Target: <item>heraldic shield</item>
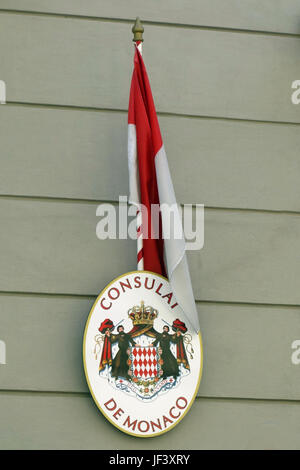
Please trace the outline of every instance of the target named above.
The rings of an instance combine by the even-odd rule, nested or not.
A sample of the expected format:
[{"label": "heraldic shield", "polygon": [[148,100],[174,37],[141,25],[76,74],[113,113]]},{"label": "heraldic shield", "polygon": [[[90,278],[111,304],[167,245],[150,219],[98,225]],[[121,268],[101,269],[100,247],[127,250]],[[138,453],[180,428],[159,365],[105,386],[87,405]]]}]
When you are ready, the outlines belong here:
[{"label": "heraldic shield", "polygon": [[[168,280],[156,274],[144,271],[136,271],[122,276],[111,283],[100,295],[94,305],[87,323],[84,342],[84,362],[87,381],[93,396],[101,411],[118,427],[118,415],[128,410],[128,421],[120,428],[131,433],[131,417],[138,414],[143,424],[146,420],[141,417],[156,415],[160,407],[167,408],[173,399],[179,405],[179,412],[171,411],[174,416],[164,420],[166,428],[184,414],[183,409],[188,409],[194,398],[199,384],[202,367],[202,349],[199,335],[194,330],[173,297]],[[146,435],[155,435],[149,428]],[[143,430],[136,435],[143,435]]]},{"label": "heraldic shield", "polygon": [[157,347],[149,346],[133,346],[130,350],[129,360],[131,364],[132,377],[137,378],[143,380],[149,380],[159,376],[159,369],[160,371],[159,362],[160,358]]}]

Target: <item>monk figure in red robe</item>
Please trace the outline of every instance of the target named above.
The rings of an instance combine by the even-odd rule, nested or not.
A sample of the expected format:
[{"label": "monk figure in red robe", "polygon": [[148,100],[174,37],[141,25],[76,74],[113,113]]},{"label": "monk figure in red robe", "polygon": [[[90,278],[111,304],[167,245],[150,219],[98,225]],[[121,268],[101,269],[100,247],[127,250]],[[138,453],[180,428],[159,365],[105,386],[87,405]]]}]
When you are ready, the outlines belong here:
[{"label": "monk figure in red robe", "polygon": [[112,348],[110,339],[108,333],[114,329],[114,323],[109,319],[105,319],[101,324],[99,328],[100,333],[104,334],[105,335],[101,358],[99,366],[99,373],[102,372],[108,365],[108,367],[112,365]]},{"label": "monk figure in red robe", "polygon": [[176,344],[177,361],[178,365],[182,364],[186,369],[190,370],[190,368],[185,348],[183,336],[185,332],[186,334],[187,329],[185,323],[178,319],[177,319],[173,321],[172,328],[175,333],[175,336],[174,341]]}]

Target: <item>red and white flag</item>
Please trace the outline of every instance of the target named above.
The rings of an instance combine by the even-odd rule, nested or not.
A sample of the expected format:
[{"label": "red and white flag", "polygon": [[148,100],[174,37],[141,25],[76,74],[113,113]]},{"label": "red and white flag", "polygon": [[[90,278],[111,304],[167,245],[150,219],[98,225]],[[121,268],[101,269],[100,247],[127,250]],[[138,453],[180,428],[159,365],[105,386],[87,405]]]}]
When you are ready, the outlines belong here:
[{"label": "red and white flag", "polygon": [[[200,330],[198,318],[186,256],[186,245],[182,228],[181,215],[177,204],[157,117],[149,81],[144,63],[138,46],[136,46],[130,94],[128,116],[128,147],[129,187],[130,191],[129,202],[137,207],[138,269],[151,271],[168,277],[170,283],[177,302],[197,332]],[[158,205],[161,209],[159,220],[159,238],[152,238],[150,233],[158,229],[153,227],[154,222],[151,210],[152,205]],[[169,211],[163,212],[162,207],[173,207],[173,230],[170,230],[170,222]],[[173,236],[180,226],[181,236]],[[147,211],[139,211],[142,205],[147,208]],[[147,227],[147,236],[143,236],[145,227]]]}]

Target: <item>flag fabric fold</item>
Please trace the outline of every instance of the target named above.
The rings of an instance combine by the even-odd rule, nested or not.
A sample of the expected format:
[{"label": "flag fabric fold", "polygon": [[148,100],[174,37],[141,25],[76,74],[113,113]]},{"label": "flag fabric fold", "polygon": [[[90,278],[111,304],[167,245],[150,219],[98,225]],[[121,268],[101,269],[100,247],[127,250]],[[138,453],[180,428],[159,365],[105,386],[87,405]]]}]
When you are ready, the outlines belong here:
[{"label": "flag fabric fold", "polygon": [[[163,144],[149,81],[144,63],[140,52],[136,46],[134,60],[134,67],[131,84],[128,114],[128,155],[129,177],[129,203],[134,204],[139,211],[142,206],[147,209],[142,215],[142,234],[147,227],[147,235],[143,236],[143,249],[138,253],[138,258],[142,256],[144,270],[151,271],[168,277],[170,283],[177,302],[196,331],[200,330],[198,318],[186,256],[186,245],[182,227],[180,210],[176,203],[176,199],[165,150]],[[158,218],[154,220],[152,207],[159,207],[160,211]],[[170,208],[172,208],[172,220],[170,216]],[[153,232],[157,234],[156,238],[152,237]]]}]

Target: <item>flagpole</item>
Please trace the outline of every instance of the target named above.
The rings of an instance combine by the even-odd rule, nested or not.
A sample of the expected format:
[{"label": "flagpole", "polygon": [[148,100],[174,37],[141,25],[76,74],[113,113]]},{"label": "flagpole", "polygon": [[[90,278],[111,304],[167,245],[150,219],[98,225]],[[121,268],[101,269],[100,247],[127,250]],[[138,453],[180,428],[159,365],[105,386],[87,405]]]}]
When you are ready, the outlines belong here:
[{"label": "flagpole", "polygon": [[[144,270],[144,262],[143,245],[142,222],[142,213],[140,209],[141,208],[137,208],[136,216],[137,230],[137,270]],[[142,51],[143,35],[144,29],[140,20],[138,16],[133,27],[132,26],[132,31],[134,36],[133,40],[142,56]]]}]

